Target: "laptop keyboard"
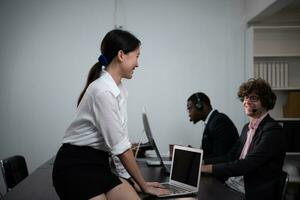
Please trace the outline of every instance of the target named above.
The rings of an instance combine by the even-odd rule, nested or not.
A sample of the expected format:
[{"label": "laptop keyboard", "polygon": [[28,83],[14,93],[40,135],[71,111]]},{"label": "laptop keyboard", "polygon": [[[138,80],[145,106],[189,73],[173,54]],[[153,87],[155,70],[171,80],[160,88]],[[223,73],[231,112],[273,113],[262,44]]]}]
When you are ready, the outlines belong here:
[{"label": "laptop keyboard", "polygon": [[177,194],[182,193],[189,192],[188,190],[178,187],[177,186],[166,183],[161,185],[165,186],[164,187],[170,191],[170,194]]}]

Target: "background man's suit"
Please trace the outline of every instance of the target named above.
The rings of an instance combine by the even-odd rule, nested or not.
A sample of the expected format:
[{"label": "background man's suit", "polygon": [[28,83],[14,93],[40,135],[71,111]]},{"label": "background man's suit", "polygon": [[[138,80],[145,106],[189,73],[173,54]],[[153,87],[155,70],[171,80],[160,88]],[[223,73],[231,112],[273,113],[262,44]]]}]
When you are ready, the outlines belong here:
[{"label": "background man's suit", "polygon": [[203,133],[202,142],[202,148],[204,151],[204,159],[215,157],[227,154],[234,145],[238,138],[239,137],[237,129],[233,123],[228,116],[215,110],[214,110],[210,116]]}]

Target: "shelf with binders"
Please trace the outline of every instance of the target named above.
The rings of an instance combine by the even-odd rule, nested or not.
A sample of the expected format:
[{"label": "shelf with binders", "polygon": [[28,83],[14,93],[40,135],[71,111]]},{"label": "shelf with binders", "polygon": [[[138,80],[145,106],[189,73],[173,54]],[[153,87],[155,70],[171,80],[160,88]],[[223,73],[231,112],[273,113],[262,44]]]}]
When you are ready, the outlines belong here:
[{"label": "shelf with binders", "polygon": [[284,120],[288,121],[293,120],[300,120],[300,45],[300,26],[267,26],[265,27],[259,26],[253,28],[253,77],[257,78],[259,77],[264,79],[269,82],[277,97],[276,105],[272,111],[269,111],[273,117],[279,120]]},{"label": "shelf with binders", "polygon": [[269,56],[267,57],[254,57],[254,61],[253,74],[255,78],[259,77],[265,79],[272,86],[273,90],[279,91],[300,90],[300,57],[273,57]]},{"label": "shelf with binders", "polygon": [[260,77],[268,81],[274,90],[285,90],[283,91],[292,90],[300,90],[300,26],[258,26],[253,28],[253,47],[254,77]]},{"label": "shelf with binders", "polygon": [[288,120],[286,121],[295,120],[300,120],[300,61],[300,57],[283,57],[277,56],[275,57],[271,56],[266,57],[254,57],[254,61],[253,74],[255,78],[259,77],[264,79],[269,82],[277,97],[276,105],[270,114],[278,120]]}]

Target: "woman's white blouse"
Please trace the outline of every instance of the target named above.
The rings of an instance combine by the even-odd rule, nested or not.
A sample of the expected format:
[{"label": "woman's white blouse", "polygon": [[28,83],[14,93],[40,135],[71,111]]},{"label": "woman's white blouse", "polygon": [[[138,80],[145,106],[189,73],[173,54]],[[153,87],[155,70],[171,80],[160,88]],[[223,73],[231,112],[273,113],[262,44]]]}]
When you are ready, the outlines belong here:
[{"label": "woman's white blouse", "polygon": [[71,124],[67,129],[62,142],[80,146],[88,146],[108,152],[114,155],[119,155],[131,147],[128,136],[127,119],[127,98],[128,94],[126,88],[121,84],[117,85],[109,73],[104,70],[103,69],[101,77],[90,84],[85,93],[77,109],[75,118]]}]

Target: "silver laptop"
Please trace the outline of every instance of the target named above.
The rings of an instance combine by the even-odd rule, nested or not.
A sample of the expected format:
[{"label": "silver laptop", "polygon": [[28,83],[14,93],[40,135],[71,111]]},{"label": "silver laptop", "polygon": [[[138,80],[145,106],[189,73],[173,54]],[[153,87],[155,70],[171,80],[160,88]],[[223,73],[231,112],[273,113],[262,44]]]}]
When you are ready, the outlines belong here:
[{"label": "silver laptop", "polygon": [[163,159],[158,149],[154,139],[151,131],[150,126],[147,115],[145,111],[143,111],[142,116],[143,123],[145,132],[148,139],[148,140],[156,153],[158,160],[148,160],[146,161],[147,165],[153,166],[158,165],[162,165],[163,168],[165,172],[169,174],[170,173],[171,165],[172,162],[169,160],[163,160]]},{"label": "silver laptop", "polygon": [[158,197],[180,196],[197,193],[199,189],[201,170],[203,155],[203,150],[199,149],[182,146],[174,145],[172,164],[170,175],[169,182],[165,183],[162,183],[166,188],[170,190],[170,194],[166,195],[162,195]]}]

